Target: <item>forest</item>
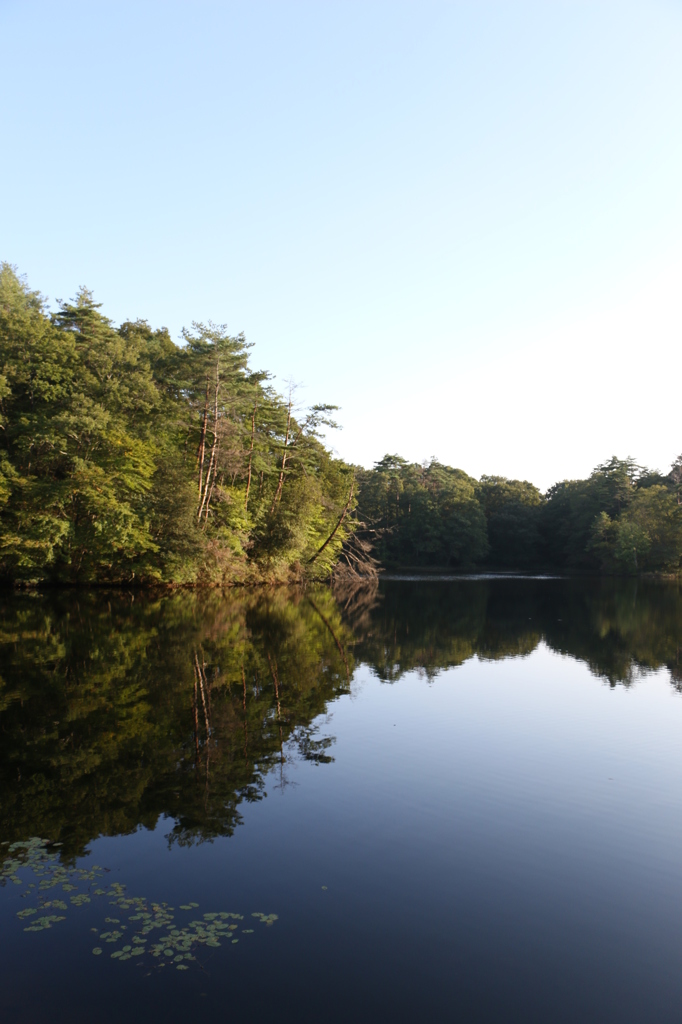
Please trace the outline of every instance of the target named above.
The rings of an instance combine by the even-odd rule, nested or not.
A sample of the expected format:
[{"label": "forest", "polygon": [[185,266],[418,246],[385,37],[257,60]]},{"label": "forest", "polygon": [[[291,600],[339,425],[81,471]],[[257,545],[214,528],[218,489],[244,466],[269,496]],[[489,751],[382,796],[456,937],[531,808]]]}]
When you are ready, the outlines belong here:
[{"label": "forest", "polygon": [[679,572],[682,558],[682,455],[665,475],[615,457],[596,467],[587,480],[561,481],[543,494],[532,483],[495,476],[475,477],[435,461],[418,465],[388,454],[370,470],[348,464],[331,453],[322,432],[334,426],[334,406],[321,404],[299,410],[294,390],[279,396],[267,372],[250,367],[250,347],[243,335],[230,335],[224,326],[194,322],[177,345],[165,328],[154,329],[143,319],[114,326],[86,288],[51,312],[45,300],[7,263],[0,270],[0,579],[15,584],[56,583],[201,586],[285,582],[371,576],[384,569],[546,570],[624,574]]},{"label": "forest", "polygon": [[623,574],[679,572],[682,556],[682,457],[678,458],[666,476],[638,466],[633,459],[613,458],[595,468],[587,480],[560,481],[543,494],[531,482],[484,475],[479,480],[435,461],[423,465],[411,464],[396,456],[385,456],[372,471],[358,471],[359,514],[381,564],[389,568],[431,568],[454,567],[508,571],[538,569]]},{"label": "forest", "polygon": [[320,443],[320,429],[333,423],[331,406],[316,405],[297,416],[292,396],[281,398],[270,385],[267,373],[249,368],[249,346],[242,335],[231,336],[223,326],[197,323],[183,333],[183,345],[175,345],[166,329],[152,330],[145,321],[125,322],[115,329],[86,289],[51,315],[43,299],[5,263],[0,272],[0,575],[7,580],[73,583],[212,584],[262,582],[328,575],[351,525],[347,514],[353,502],[353,471]]}]

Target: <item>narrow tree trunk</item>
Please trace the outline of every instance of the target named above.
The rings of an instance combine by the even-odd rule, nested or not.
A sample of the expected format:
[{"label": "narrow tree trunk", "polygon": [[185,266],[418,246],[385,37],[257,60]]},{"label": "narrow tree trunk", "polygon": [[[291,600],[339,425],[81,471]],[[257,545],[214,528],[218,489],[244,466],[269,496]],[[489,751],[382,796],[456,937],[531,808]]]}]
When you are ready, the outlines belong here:
[{"label": "narrow tree trunk", "polygon": [[203,489],[203,496],[200,489],[200,504],[197,518],[199,522],[203,511],[209,496],[209,487],[212,470],[215,475],[216,467],[216,456],[218,445],[218,406],[219,384],[219,361],[216,359],[216,373],[215,384],[214,407],[213,440],[210,462]]},{"label": "narrow tree trunk", "polygon": [[207,428],[210,386],[208,373],[207,372],[205,402],[200,439],[197,457],[197,464],[199,468],[199,496],[201,497],[203,486],[203,470],[205,455],[205,445]]},{"label": "narrow tree trunk", "polygon": [[246,710],[246,683],[243,663],[242,662],[241,669],[243,688],[243,710],[244,714],[243,718],[244,740],[244,750],[245,764],[248,764],[248,732]]},{"label": "narrow tree trunk", "polygon": [[274,684],[277,707],[277,718],[279,723],[281,720],[281,713],[279,689],[279,682],[276,667],[276,661],[274,669],[269,652],[267,655]]},{"label": "narrow tree trunk", "polygon": [[211,720],[211,683],[206,674],[205,661],[202,654],[202,665],[203,673],[206,689],[208,709],[209,721]]},{"label": "narrow tree trunk", "polygon": [[194,686],[193,707],[194,729],[195,755],[195,767],[200,763],[199,740],[198,713],[198,687],[196,665],[194,667]]},{"label": "narrow tree trunk", "polygon": [[216,476],[214,472],[213,481],[208,495],[208,499],[205,507],[204,524],[204,530],[206,529],[210,507],[210,503],[214,489],[216,480]]},{"label": "narrow tree trunk", "polygon": [[289,438],[291,418],[292,398],[290,391],[289,399],[287,421],[284,446],[284,450],[282,458],[282,464],[280,472],[278,484],[270,513],[273,513],[278,500],[280,500],[282,492],[284,475],[287,456],[287,451]]},{"label": "narrow tree trunk", "polygon": [[206,697],[204,686],[203,673],[198,661],[198,657],[195,651],[195,664],[199,682],[199,687],[204,714],[207,742],[207,744],[210,736],[210,727],[209,714],[207,706]]},{"label": "narrow tree trunk", "polygon": [[281,498],[283,486],[283,481],[287,456],[286,449],[285,450],[282,457],[282,463],[277,487],[271,510],[271,514],[273,513],[277,503]]},{"label": "narrow tree trunk", "polygon": [[245,501],[245,512],[248,507],[248,502],[251,483],[252,469],[252,459],[254,447],[255,433],[255,420],[257,405],[257,401],[255,401],[253,410],[252,419],[251,443],[250,447],[248,467],[248,474]]},{"label": "narrow tree trunk", "polygon": [[[204,505],[205,513],[204,522],[207,523],[210,507],[210,503],[217,478],[217,456],[219,445],[217,430],[217,391],[216,391],[215,414],[214,438],[208,472],[207,473],[204,496],[205,506]],[[201,517],[202,511],[200,507],[199,518]]]}]

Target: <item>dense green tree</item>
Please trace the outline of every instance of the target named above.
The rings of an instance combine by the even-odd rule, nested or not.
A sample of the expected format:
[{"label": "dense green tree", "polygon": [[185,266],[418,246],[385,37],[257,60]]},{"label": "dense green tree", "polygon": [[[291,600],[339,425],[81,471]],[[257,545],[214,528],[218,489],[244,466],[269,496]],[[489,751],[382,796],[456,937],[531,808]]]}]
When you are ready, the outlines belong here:
[{"label": "dense green tree", "polygon": [[215,583],[328,575],[354,522],[347,514],[353,471],[329,453],[319,436],[322,427],[330,424],[330,407],[317,406],[301,416],[267,384],[267,374],[248,369],[249,348],[243,336],[230,336],[225,327],[195,323],[177,347],[164,329],[153,331],[145,321],[126,322],[117,330],[85,289],[50,316],[44,301],[6,264],[0,271],[0,576],[27,581]]},{"label": "dense green tree", "polygon": [[625,510],[635,494],[639,468],[632,459],[622,460],[613,457],[610,461],[597,467],[587,480],[563,481],[550,488],[541,519],[545,558],[549,564],[571,568],[596,568],[599,561],[592,544],[592,531],[596,520],[603,512],[613,520]]},{"label": "dense green tree", "polygon": [[593,526],[591,547],[600,556],[602,569],[636,574],[640,570],[657,571],[675,571],[679,570],[682,551],[682,507],[678,504],[676,496],[665,486],[657,484],[639,489],[621,515],[612,520],[606,512],[601,512]]},{"label": "dense green tree", "polygon": [[532,484],[527,481],[512,480],[497,476],[482,476],[477,490],[478,498],[485,512],[490,550],[488,560],[493,567],[508,568],[528,568],[538,564],[540,557],[540,537],[539,526],[543,498],[541,492]]},{"label": "dense green tree", "polygon": [[621,460],[613,457],[610,461],[597,467],[586,481],[563,481],[549,490],[540,523],[543,537],[545,561],[552,565],[569,569],[590,569],[621,573],[644,571],[679,571],[682,555],[682,526],[675,466],[667,477],[638,467],[633,459]]},{"label": "dense green tree", "polygon": [[364,523],[369,524],[378,538],[377,553],[381,561],[388,566],[469,567],[482,560],[488,552],[485,516],[476,495],[476,481],[460,470],[444,466],[434,460],[426,465],[410,464],[396,456],[386,455],[372,471],[359,474],[360,493],[358,514]]},{"label": "dense green tree", "polygon": [[100,313],[88,292],[82,290],[74,304],[64,304],[54,318],[47,318],[41,300],[5,269],[0,276],[0,339],[5,392],[3,399],[3,454],[9,490],[3,511],[2,552],[4,565],[10,574],[31,577],[54,573],[64,579],[92,580],[125,566],[128,572],[155,550],[145,500],[155,472],[155,446],[149,423],[159,404],[149,365],[137,345],[120,336]]}]

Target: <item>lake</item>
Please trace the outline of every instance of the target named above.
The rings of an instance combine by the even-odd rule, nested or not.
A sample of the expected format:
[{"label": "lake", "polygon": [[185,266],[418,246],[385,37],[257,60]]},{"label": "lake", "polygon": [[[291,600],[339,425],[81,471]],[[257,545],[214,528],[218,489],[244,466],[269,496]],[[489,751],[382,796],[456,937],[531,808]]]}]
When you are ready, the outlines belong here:
[{"label": "lake", "polygon": [[682,1017],[682,595],[679,584],[633,579],[475,578],[383,579],[379,587],[341,592],[271,590],[161,594],[70,590],[0,594],[0,857],[3,862],[0,895],[0,1018],[5,1022],[176,1022],[202,1018],[242,1022],[451,1021],[474,1022],[678,1022]]}]

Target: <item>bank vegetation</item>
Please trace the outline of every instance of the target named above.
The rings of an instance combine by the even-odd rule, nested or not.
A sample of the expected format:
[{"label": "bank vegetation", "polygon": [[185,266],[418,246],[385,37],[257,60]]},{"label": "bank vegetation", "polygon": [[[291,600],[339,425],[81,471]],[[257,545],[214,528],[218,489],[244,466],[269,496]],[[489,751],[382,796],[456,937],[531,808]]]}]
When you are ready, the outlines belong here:
[{"label": "bank vegetation", "polygon": [[682,456],[665,475],[615,457],[596,468],[587,479],[560,482],[543,494],[532,483],[495,476],[474,477],[436,461],[417,465],[388,454],[370,470],[344,463],[324,444],[324,431],[333,426],[334,405],[297,408],[293,389],[283,396],[273,388],[268,373],[250,367],[248,342],[219,325],[195,322],[177,345],[167,332],[138,319],[115,326],[85,288],[54,311],[8,263],[0,266],[0,579],[17,584],[51,583],[215,586],[374,577],[380,568],[639,573],[678,574],[682,561]]}]

